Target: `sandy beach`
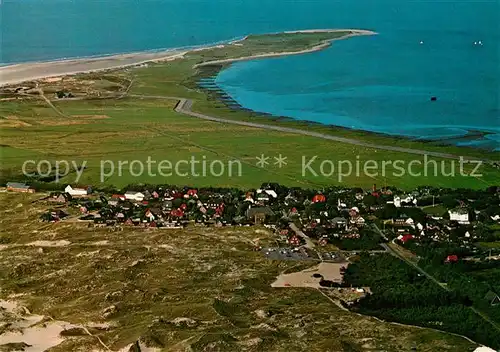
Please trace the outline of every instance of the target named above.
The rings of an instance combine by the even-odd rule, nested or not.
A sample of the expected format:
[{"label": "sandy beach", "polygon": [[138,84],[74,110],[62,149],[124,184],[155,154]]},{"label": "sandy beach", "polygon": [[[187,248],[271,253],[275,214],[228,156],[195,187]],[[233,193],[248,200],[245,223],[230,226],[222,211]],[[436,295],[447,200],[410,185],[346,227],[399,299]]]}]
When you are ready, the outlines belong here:
[{"label": "sandy beach", "polygon": [[[219,47],[224,44],[220,44],[192,49],[176,49],[154,52],[140,52],[99,57],[64,60],[45,62],[32,62],[3,66],[0,67],[0,86],[15,84],[38,79],[57,77],[68,75],[129,67],[157,61],[167,61],[181,58],[186,54],[190,52]],[[221,60],[204,63],[203,65],[218,63],[223,63],[269,57],[302,54],[321,50],[328,46],[333,39],[310,49],[296,52],[271,53],[235,59]],[[350,29],[320,29],[316,30],[310,30],[287,32],[286,33],[340,32],[343,31],[350,31],[353,33],[335,40],[344,39],[352,36],[367,35],[372,35],[377,33],[371,31]],[[230,41],[226,44],[233,45],[246,39],[246,37],[240,40],[234,40]]]},{"label": "sandy beach", "polygon": [[114,55],[102,57],[76,59],[45,62],[24,63],[0,67],[0,86],[21,83],[27,81],[52,77],[56,77],[80,73],[106,70],[111,69],[122,68],[139,65],[150,62],[174,60],[178,58],[182,58],[188,51],[172,50],[173,51],[150,52],[143,52]]}]

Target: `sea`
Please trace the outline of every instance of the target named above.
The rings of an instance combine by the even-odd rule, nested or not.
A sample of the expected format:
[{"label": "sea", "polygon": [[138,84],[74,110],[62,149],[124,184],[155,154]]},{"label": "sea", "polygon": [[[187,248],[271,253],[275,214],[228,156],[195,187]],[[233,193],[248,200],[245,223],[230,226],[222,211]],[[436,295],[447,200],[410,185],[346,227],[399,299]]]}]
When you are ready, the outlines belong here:
[{"label": "sea", "polygon": [[437,140],[491,150],[500,150],[500,2],[495,0],[175,0],[1,0],[0,5],[0,23],[1,27],[0,64],[53,60],[202,45],[238,38],[251,33],[266,33],[290,30],[328,28],[358,28],[376,31],[379,35],[358,37],[335,42],[326,50],[309,54],[236,63],[223,71],[216,78],[216,84],[242,106],[260,112],[330,125],[426,140]]}]

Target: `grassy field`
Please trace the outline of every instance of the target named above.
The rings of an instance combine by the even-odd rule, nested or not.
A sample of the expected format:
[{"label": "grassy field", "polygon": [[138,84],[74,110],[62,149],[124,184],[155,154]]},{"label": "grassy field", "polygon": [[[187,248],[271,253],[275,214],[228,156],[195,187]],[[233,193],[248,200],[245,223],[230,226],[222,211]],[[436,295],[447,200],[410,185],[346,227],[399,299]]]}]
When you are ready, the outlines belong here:
[{"label": "grassy field", "polygon": [[500,249],[500,241],[495,241],[497,242],[480,242],[476,243],[481,247],[486,248],[496,249]]},{"label": "grassy field", "polygon": [[[497,171],[486,167],[482,178],[434,176],[433,171],[426,177],[420,167],[421,177],[415,177],[408,174],[400,177],[392,165],[386,165],[386,177],[382,176],[382,161],[393,160],[411,161],[416,157],[405,153],[390,152],[279,132],[234,125],[225,125],[184,116],[172,111],[176,101],[131,98],[116,100],[63,101],[53,103],[65,116],[61,116],[41,101],[3,104],[0,108],[2,115],[13,116],[29,126],[2,129],[2,166],[5,179],[17,173],[25,160],[49,160],[53,163],[58,160],[74,161],[79,165],[85,161],[87,167],[78,183],[97,185],[101,183],[101,160],[108,160],[102,164],[106,174],[102,179],[104,185],[114,185],[120,187],[133,183],[156,183],[230,186],[245,187],[257,187],[263,182],[272,181],[284,184],[306,187],[321,187],[327,185],[343,185],[367,187],[374,183],[393,185],[408,189],[421,185],[431,184],[436,186],[477,188],[500,183],[500,176]],[[148,157],[155,161],[168,160],[174,164],[181,160],[206,160],[208,166],[213,160],[220,160],[226,169],[222,177],[215,176],[223,169],[214,167],[216,175],[193,176],[189,165],[180,165],[179,174],[166,177],[160,175],[157,165],[151,165],[152,172],[134,176],[140,171],[138,166],[130,170],[130,163],[119,166],[119,162],[138,160],[146,167]],[[338,171],[329,176],[330,170],[325,168],[325,174],[321,174],[320,163],[325,160],[332,160],[335,167],[338,160],[352,160],[354,169],[356,159],[362,164],[368,160],[375,160],[380,166],[371,176],[362,172],[339,178]],[[264,168],[256,167],[256,157],[262,154],[270,157],[271,164]],[[317,157],[310,170],[302,173],[303,156],[308,160]],[[287,165],[280,168],[272,163],[280,154],[287,157]],[[71,173],[60,182],[75,183],[75,175]],[[239,160],[241,166],[230,167],[230,160]],[[448,171],[452,162],[443,160]],[[458,162],[454,168],[458,173]],[[195,174],[203,172],[198,168]]]},{"label": "grassy field", "polygon": [[[206,73],[192,67],[198,63],[225,58],[244,57],[253,54],[305,49],[347,33],[329,33],[283,34],[265,36],[251,36],[239,45],[234,44],[190,53],[182,59],[166,63],[151,64],[146,67],[103,73],[79,74],[56,82],[38,81],[38,85],[52,101],[53,107],[38,96],[2,101],[0,108],[0,136],[2,143],[0,150],[2,180],[7,181],[20,175],[22,163],[27,160],[67,160],[80,164],[85,161],[87,167],[78,183],[112,185],[120,187],[133,183],[155,183],[188,184],[199,186],[235,186],[245,188],[258,187],[261,183],[270,181],[302,187],[321,187],[327,185],[338,185],[368,187],[375,183],[379,185],[393,185],[407,190],[422,185],[453,187],[482,188],[500,183],[500,172],[489,165],[484,165],[479,171],[483,177],[460,176],[458,162],[436,159],[439,169],[443,168],[448,174],[452,169],[456,176],[434,175],[434,165],[425,174],[423,164],[411,167],[414,175],[402,175],[391,163],[399,159],[405,165],[414,160],[423,163],[423,157],[397,152],[391,152],[287,133],[204,121],[173,112],[174,100],[139,98],[131,95],[154,95],[193,98],[194,110],[226,118],[277,124],[357,139],[368,142],[495,159],[500,153],[489,153],[472,149],[438,145],[288,120],[279,120],[255,113],[230,109],[207,92],[197,88],[195,82]],[[148,157],[157,162],[167,160],[174,164],[181,160],[205,160],[208,164],[219,159],[226,169],[221,176],[194,176],[187,165],[180,165],[180,175],[161,176],[154,165],[153,172],[134,176],[139,170],[123,164],[118,175],[118,162],[138,160],[145,166]],[[53,93],[59,90],[71,91],[75,96],[88,100],[53,100]],[[271,164],[264,169],[256,166],[257,156],[267,155]],[[353,170],[349,176],[339,175],[348,171],[347,164],[340,172],[338,161],[351,162]],[[114,174],[108,167],[105,177],[100,177],[102,160],[110,160],[103,166],[115,165]],[[287,165],[281,168],[274,164],[274,157],[286,156]],[[362,166],[370,159],[378,166],[365,174]],[[230,160],[237,160],[242,164],[229,174]],[[76,183],[75,175],[71,174],[60,181],[67,183]],[[316,156],[315,161],[311,164],[313,172],[302,166]],[[466,173],[472,171],[473,166],[465,166]],[[360,164],[360,172],[355,171]],[[222,169],[215,167],[217,173]]]},{"label": "grassy field", "polygon": [[439,205],[423,207],[422,209],[425,213],[430,215],[433,216],[443,216],[446,212],[447,214],[447,209],[444,205],[440,204],[437,204]]},{"label": "grassy field", "polygon": [[[386,323],[341,310],[315,289],[284,288],[278,289],[269,287],[279,273],[304,269],[301,264],[267,260],[253,249],[256,238],[263,246],[273,241],[272,235],[263,229],[246,228],[165,230],[126,229],[116,232],[75,223],[46,224],[38,222],[38,216],[50,206],[41,202],[31,203],[41,196],[2,193],[0,197],[1,226],[0,245],[0,298],[13,300],[27,307],[33,313],[86,327],[93,336],[75,331],[66,333],[74,335],[50,351],[78,351],[103,350],[97,338],[114,351],[140,340],[163,351],[382,351],[411,351],[417,345],[419,351],[472,351],[475,345],[464,339],[431,330]],[[106,329],[93,327],[96,323],[108,325]],[[49,247],[49,243],[65,243],[57,247]]]}]

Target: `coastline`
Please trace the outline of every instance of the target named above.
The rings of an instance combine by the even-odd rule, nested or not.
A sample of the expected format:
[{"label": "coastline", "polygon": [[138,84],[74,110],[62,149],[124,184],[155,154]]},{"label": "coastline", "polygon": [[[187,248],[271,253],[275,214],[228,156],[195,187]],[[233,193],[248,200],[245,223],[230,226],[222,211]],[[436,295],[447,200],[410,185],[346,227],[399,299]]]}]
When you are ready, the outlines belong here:
[{"label": "coastline", "polygon": [[[246,61],[264,58],[280,57],[285,56],[300,55],[320,51],[328,47],[332,42],[346,39],[357,36],[377,35],[379,33],[367,30],[345,29],[328,30],[310,30],[292,31],[282,32],[286,34],[303,33],[329,33],[350,31],[351,33],[339,38],[326,40],[319,44],[311,48],[298,51],[281,52],[261,54],[254,55],[237,58],[208,61],[195,65],[194,68],[213,65],[221,65],[230,64],[236,62]],[[246,40],[249,37],[245,37]]]},{"label": "coastline", "polygon": [[[146,64],[152,62],[161,62],[174,60],[183,58],[186,54],[203,50],[207,50],[225,45],[234,45],[246,40],[250,36],[246,36],[240,39],[230,39],[230,40],[193,48],[176,48],[152,52],[152,51],[137,52],[125,54],[120,54],[53,61],[20,63],[10,65],[0,66],[0,87],[14,84],[18,84],[34,80],[50,78],[86,73],[120,69]],[[256,59],[261,58],[303,54],[321,50],[329,46],[331,42],[338,40],[346,39],[353,36],[368,35],[373,35],[377,33],[368,30],[350,29],[315,29],[311,30],[303,30],[284,32],[282,33],[313,33],[344,32],[349,31],[352,33],[345,36],[331,40],[328,40],[312,48],[305,50],[293,52],[271,53],[226,60],[216,60],[226,63]],[[215,61],[203,63],[203,65],[209,65],[219,63]]]},{"label": "coastline", "polygon": [[143,52],[124,54],[120,54],[107,56],[65,60],[14,64],[0,67],[0,87],[14,84],[18,84],[34,80],[72,75],[82,73],[86,73],[125,68],[145,64],[150,62],[174,60],[178,58],[182,58],[188,51],[175,50],[171,50],[158,52]]},{"label": "coastline", "polygon": [[[214,85],[214,79],[220,71],[235,62],[254,60],[264,58],[306,54],[322,50],[328,48],[332,42],[358,36],[375,35],[379,33],[367,30],[351,29],[316,29],[314,30],[303,30],[254,35],[250,35],[222,42],[218,42],[203,46],[131,53],[44,62],[38,62],[14,64],[0,67],[1,79],[6,79],[4,72],[16,77],[6,82],[0,81],[0,86],[7,85],[21,84],[25,82],[39,83],[50,82],[50,78],[57,78],[81,73],[113,71],[124,69],[128,67],[137,67],[152,62],[166,62],[181,59],[190,60],[186,55],[217,48],[230,48],[231,45],[242,46],[244,41],[259,41],[257,37],[296,33],[335,33],[342,32],[339,37],[317,41],[316,45],[303,49],[273,52],[273,51],[250,55],[225,59],[209,60],[191,66],[195,73],[189,80],[191,88],[195,89],[200,88],[207,94],[222,102],[228,109],[246,111],[268,117],[272,120],[282,120],[307,125],[323,126],[328,129],[332,129],[357,133],[364,133],[403,141],[418,140],[413,137],[404,135],[379,132],[367,129],[353,129],[342,125],[326,124],[309,120],[298,120],[289,116],[278,116],[245,108],[239,104],[230,96],[222,90]],[[452,142],[468,142],[472,137],[468,127],[465,136],[454,136],[439,140],[424,138],[421,142],[444,146],[453,145],[459,145]],[[473,151],[482,150],[490,152],[498,152],[498,150],[480,146],[470,145],[460,145],[461,148],[469,148]],[[479,131],[474,130],[474,134],[484,140],[486,136],[497,132]],[[200,85],[200,80],[209,80],[209,86]]]}]

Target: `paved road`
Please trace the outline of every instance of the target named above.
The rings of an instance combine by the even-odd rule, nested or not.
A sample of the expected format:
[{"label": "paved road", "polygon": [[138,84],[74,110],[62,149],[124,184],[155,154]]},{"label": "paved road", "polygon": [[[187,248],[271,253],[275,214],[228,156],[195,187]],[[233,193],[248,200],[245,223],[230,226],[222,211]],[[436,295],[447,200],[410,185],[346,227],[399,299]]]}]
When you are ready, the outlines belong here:
[{"label": "paved road", "polygon": [[295,232],[296,235],[304,239],[306,243],[304,246],[305,247],[313,250],[315,249],[315,245],[313,241],[301,230],[293,223],[290,223],[289,225],[291,229]]},{"label": "paved road", "polygon": [[[335,136],[312,131],[268,124],[264,124],[242,121],[221,118],[199,113],[192,112],[193,100],[180,97],[152,95],[141,95],[124,93],[116,98],[123,98],[126,96],[136,98],[157,99],[174,100],[179,102],[175,108],[176,112],[205,120],[226,124],[231,124],[290,133],[304,135],[327,140],[382,150],[407,153],[417,155],[424,156],[424,155],[441,158],[460,160],[461,156],[452,154],[400,147],[388,145],[375,144],[361,141],[356,139]],[[494,163],[489,159],[481,159],[473,157],[462,157],[464,162],[471,161],[481,161],[489,163]],[[64,100],[83,100],[87,98],[78,96],[77,98],[68,98]],[[106,97],[102,99],[108,99]]]},{"label": "paved road", "polygon": [[[310,131],[280,126],[227,119],[216,117],[194,112],[192,110],[193,101],[189,99],[181,98],[174,111],[202,119],[227,124],[231,124],[277,131],[289,133],[298,134],[349,144],[371,148],[396,152],[411,153],[409,154],[424,155],[449,159],[460,159],[461,156],[445,153],[407,148],[395,146],[387,145],[374,144],[354,139],[341,137]],[[480,160],[486,162],[491,162],[489,159],[480,159],[472,157],[463,157],[463,161],[475,161]],[[174,99],[174,97],[146,96],[142,96],[146,98],[163,98]]]},{"label": "paved road", "polygon": [[296,235],[302,238],[303,238],[306,243],[304,247],[314,251],[319,259],[323,262],[323,257],[315,247],[316,247],[313,241],[300,229],[292,222],[289,223],[290,228],[294,231]]},{"label": "paved road", "polygon": [[402,256],[400,255],[389,246],[386,244],[381,244],[381,245],[387,252],[400,259],[407,263],[409,265],[413,267],[422,274],[445,290],[450,292],[450,290],[446,285],[446,284],[439,281],[416,264],[408,260]]}]

